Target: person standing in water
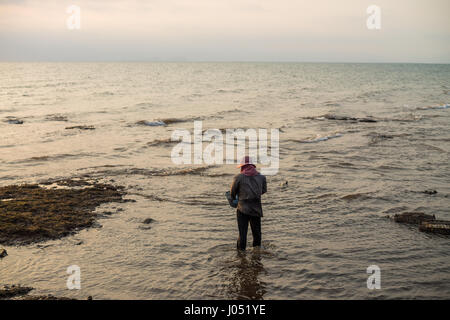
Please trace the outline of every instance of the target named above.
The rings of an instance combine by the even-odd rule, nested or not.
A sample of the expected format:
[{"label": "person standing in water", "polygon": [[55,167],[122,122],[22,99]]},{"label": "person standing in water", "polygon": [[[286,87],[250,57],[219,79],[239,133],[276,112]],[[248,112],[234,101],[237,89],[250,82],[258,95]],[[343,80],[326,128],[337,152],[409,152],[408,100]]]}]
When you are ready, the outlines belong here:
[{"label": "person standing in water", "polygon": [[253,247],[261,246],[261,217],[263,217],[263,213],[261,201],[261,195],[267,192],[267,188],[266,177],[257,171],[249,156],[245,156],[237,167],[241,170],[240,174],[236,175],[231,186],[231,198],[234,199],[238,196],[237,214],[237,221],[239,232],[239,237],[237,243],[237,249],[246,250],[248,225],[250,221],[253,238]]}]

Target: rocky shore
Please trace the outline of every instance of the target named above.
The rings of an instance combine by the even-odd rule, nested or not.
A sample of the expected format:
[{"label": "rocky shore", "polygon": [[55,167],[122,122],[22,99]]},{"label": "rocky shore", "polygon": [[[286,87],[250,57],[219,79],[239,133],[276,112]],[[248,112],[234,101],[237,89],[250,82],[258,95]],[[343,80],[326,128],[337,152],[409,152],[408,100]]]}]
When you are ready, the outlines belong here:
[{"label": "rocky shore", "polygon": [[[0,300],[10,299],[13,300],[77,300],[72,298],[62,297],[56,297],[52,295],[29,295],[29,292],[34,289],[31,287],[26,287],[19,285],[5,285],[2,287],[0,287]],[[92,297],[89,297],[88,300],[92,300]]]},{"label": "rocky shore", "polygon": [[419,231],[444,235],[450,235],[450,221],[440,220],[436,219],[435,215],[429,215],[424,213],[418,212],[405,212],[400,214],[396,214],[392,217],[388,216],[387,217],[392,219],[398,223],[403,223],[415,225],[419,225]]},{"label": "rocky shore", "polygon": [[123,202],[124,188],[116,186],[85,180],[66,179],[57,181],[50,181],[40,184],[28,184],[0,187],[0,244],[7,245],[20,245],[60,238],[72,234],[78,230],[92,226],[96,219],[95,208],[103,203],[112,202]]},{"label": "rocky shore", "polygon": [[[74,233],[79,230],[93,226],[97,217],[95,210],[101,204],[111,202],[124,202],[123,196],[125,195],[124,188],[120,186],[115,186],[85,179],[66,179],[49,181],[38,184],[25,184],[0,187],[0,245],[24,245],[63,237]],[[0,299],[35,300],[73,300],[65,297],[56,297],[51,295],[41,296],[28,295],[33,288],[19,285],[2,285],[0,289]],[[5,258],[8,254],[5,249],[0,248],[0,259]]]}]

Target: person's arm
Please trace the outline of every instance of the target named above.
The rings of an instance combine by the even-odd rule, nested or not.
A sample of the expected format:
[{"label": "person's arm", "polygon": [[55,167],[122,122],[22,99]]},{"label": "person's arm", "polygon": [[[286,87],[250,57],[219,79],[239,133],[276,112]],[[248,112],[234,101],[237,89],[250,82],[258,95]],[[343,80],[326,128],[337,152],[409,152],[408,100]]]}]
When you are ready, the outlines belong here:
[{"label": "person's arm", "polygon": [[265,194],[267,191],[267,185],[266,178],[265,175],[263,179],[262,194]]},{"label": "person's arm", "polygon": [[240,176],[235,176],[233,180],[233,182],[231,186],[231,191],[230,191],[232,200],[233,199],[235,199],[237,194],[238,194],[239,190],[239,181],[238,177]]}]

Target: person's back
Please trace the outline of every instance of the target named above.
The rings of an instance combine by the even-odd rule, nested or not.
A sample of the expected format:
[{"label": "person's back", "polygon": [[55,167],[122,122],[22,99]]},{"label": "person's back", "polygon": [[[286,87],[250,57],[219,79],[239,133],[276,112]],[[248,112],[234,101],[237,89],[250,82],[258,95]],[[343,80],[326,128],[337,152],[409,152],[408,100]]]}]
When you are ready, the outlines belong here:
[{"label": "person's back", "polygon": [[261,246],[261,218],[263,215],[261,200],[261,195],[267,192],[267,188],[266,177],[258,172],[254,164],[252,164],[249,157],[244,157],[241,163],[238,167],[241,168],[241,173],[235,176],[231,188],[231,198],[235,199],[238,195],[237,217],[239,232],[239,237],[237,247],[245,251],[247,239],[248,223],[250,222],[253,238],[253,246]]},{"label": "person's back", "polygon": [[234,177],[234,178],[231,190],[231,196],[234,200],[237,194],[239,200],[237,209],[241,212],[245,214],[253,216],[262,217],[263,215],[262,207],[261,202],[261,195],[266,193],[267,189],[266,182],[266,178],[264,175],[258,174],[254,176],[247,176],[241,173]]}]

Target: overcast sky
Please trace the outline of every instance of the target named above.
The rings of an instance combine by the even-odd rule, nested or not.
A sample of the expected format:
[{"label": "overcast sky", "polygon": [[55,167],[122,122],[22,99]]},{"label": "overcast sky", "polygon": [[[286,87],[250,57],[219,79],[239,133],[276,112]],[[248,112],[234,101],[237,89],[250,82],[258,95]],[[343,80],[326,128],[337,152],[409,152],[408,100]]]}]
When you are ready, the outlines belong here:
[{"label": "overcast sky", "polygon": [[[0,61],[299,61],[322,62],[403,62],[450,63],[450,0],[216,0],[17,0],[0,0]],[[66,11],[67,7],[73,4],[81,7],[81,30],[69,30],[65,24],[70,15]],[[373,3],[381,8],[381,30],[369,30],[366,24],[369,14],[365,11]]]}]

